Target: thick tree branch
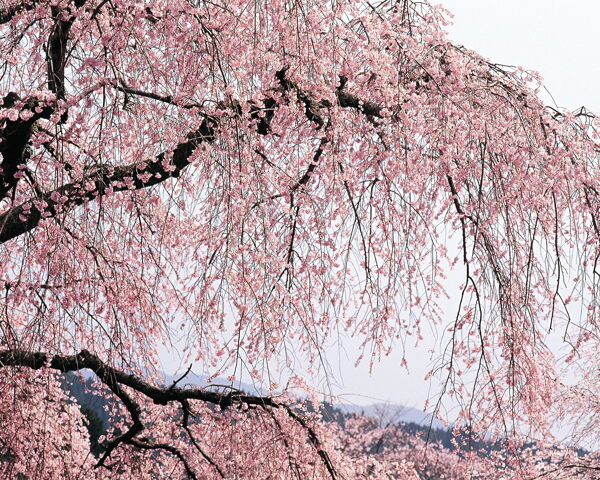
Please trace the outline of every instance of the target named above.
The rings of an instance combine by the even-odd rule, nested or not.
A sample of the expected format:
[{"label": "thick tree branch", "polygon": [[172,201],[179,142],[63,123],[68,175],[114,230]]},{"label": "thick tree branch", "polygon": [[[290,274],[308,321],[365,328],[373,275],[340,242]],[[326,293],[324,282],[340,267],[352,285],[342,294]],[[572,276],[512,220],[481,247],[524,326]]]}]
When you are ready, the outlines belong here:
[{"label": "thick tree branch", "polygon": [[346,108],[351,108],[359,110],[366,115],[379,118],[383,118],[383,107],[376,103],[364,100],[359,97],[348,92],[342,89],[337,89],[337,96],[340,106]]},{"label": "thick tree branch", "polygon": [[[190,164],[190,157],[200,143],[214,141],[215,121],[206,118],[197,130],[192,133],[188,134],[188,140],[177,145],[170,160],[166,159],[166,154],[162,153],[150,162],[143,162],[112,168],[101,169],[85,177],[79,181],[67,184],[57,189],[12,208],[0,215],[0,243],[3,243],[35,228],[44,217],[55,216],[59,211],[64,211],[106,194],[109,190],[113,192],[146,188],[157,184],[169,178],[177,177],[184,168]],[[42,211],[35,206],[34,202],[45,205]]]},{"label": "thick tree branch", "polygon": [[[20,109],[18,117],[14,120],[7,119],[3,127],[0,131],[0,152],[1,158],[0,169],[0,199],[2,199],[15,187],[19,180],[18,175],[19,170],[24,168],[28,159],[28,144],[33,133],[34,124],[41,118],[49,118],[54,108],[48,105],[42,106],[36,97],[31,97],[24,102],[24,106]],[[2,108],[13,108],[21,100],[15,92],[9,92],[3,99]]]},{"label": "thick tree branch", "polygon": [[[66,94],[64,74],[66,63],[68,37],[75,18],[70,8],[64,9],[54,5],[51,10],[55,22],[49,37],[47,45],[47,53],[48,87],[50,91],[54,92],[59,99],[64,99]],[[85,4],[86,0],[74,0],[74,7],[79,8]]]},{"label": "thick tree branch", "polygon": [[[305,111],[307,118],[313,121],[320,127],[325,123],[321,113],[321,109],[332,106],[327,100],[317,100],[311,95],[299,87],[297,83],[287,78],[285,69],[277,72],[276,76],[284,90],[296,90],[298,99],[305,105]],[[368,116],[382,118],[384,108],[380,105],[376,103],[364,100],[357,96],[346,91],[345,87],[347,82],[347,78],[340,76],[340,84],[336,90],[336,96],[340,107],[356,109]]]},{"label": "thick tree branch", "polygon": [[[7,120],[0,134],[0,152],[2,159],[0,178],[0,199],[4,198],[10,190],[14,188],[18,182],[19,169],[24,168],[28,159],[28,146],[32,133],[34,124],[41,118],[48,118],[55,108],[49,106],[39,107],[38,98],[32,97],[26,101],[16,120]],[[75,19],[72,9],[53,6],[51,10],[54,23],[47,42],[46,57],[48,81],[48,89],[56,94],[56,99],[64,99],[66,94],[64,74],[67,54],[67,47],[69,32]],[[32,9],[36,2],[18,4],[0,12],[0,24],[10,21],[19,11]],[[19,96],[13,91],[4,97],[2,108],[12,108],[19,100]],[[85,4],[86,0],[74,0],[74,8],[80,8]],[[61,118],[62,123],[68,118],[66,111]]]},{"label": "thick tree branch", "polygon": [[[173,401],[185,406],[188,400],[197,400],[219,406],[223,411],[235,405],[245,404],[265,409],[283,409],[289,416],[306,430],[309,442],[315,449],[333,480],[337,478],[336,471],[327,453],[322,447],[316,432],[308,424],[291,406],[277,402],[273,397],[249,395],[236,390],[223,393],[197,388],[193,389],[155,386],[135,375],[126,373],[108,365],[95,355],[85,350],[75,355],[53,355],[42,352],[34,352],[18,349],[0,350],[0,368],[8,366],[25,367],[33,369],[49,368],[63,373],[85,369],[91,369],[123,403],[132,417],[133,424],[127,432],[111,441],[97,465],[102,465],[110,453],[121,443],[127,443],[141,448],[166,450],[179,457],[176,453],[167,448],[162,444],[152,444],[134,437],[145,428],[140,419],[141,409],[121,387],[126,386],[152,400],[156,404],[165,405]],[[187,471],[188,465],[184,464]]]},{"label": "thick tree branch", "polygon": [[195,438],[189,426],[189,419],[191,412],[191,408],[189,402],[186,400],[181,401],[181,406],[183,411],[182,426],[186,432],[191,443],[208,463],[217,471],[221,478],[226,478],[221,468],[217,464],[201,447]]},{"label": "thick tree branch", "polygon": [[185,457],[176,447],[163,443],[153,443],[141,438],[135,438],[146,428],[141,419],[142,411],[138,403],[121,387],[120,376],[115,375],[116,370],[106,365],[95,356],[84,350],[78,356],[62,357],[54,356],[48,365],[47,364],[48,355],[37,352],[32,354],[22,351],[2,351],[0,355],[0,367],[11,365],[18,365],[36,369],[48,366],[62,372],[73,371],[83,368],[90,368],[111,391],[116,396],[120,399],[130,415],[132,424],[127,431],[108,442],[104,447],[104,452],[95,467],[103,466],[114,450],[121,444],[129,444],[141,449],[154,450],[163,450],[177,457],[183,464],[188,477],[195,480],[197,477],[191,468]]},{"label": "thick tree branch", "polygon": [[[108,168],[104,171],[97,171],[76,182],[70,183],[14,207],[0,215],[0,244],[32,230],[38,226],[42,218],[55,216],[59,211],[64,211],[112,192],[145,188],[155,185],[169,178],[178,177],[182,170],[190,164],[190,157],[200,143],[206,142],[211,143],[215,138],[216,120],[206,117],[197,131],[188,134],[188,140],[177,145],[170,162],[166,161],[166,153],[161,153],[152,161]],[[285,76],[285,69],[276,74],[284,91],[295,90],[298,100],[304,105],[307,118],[316,123],[319,128],[327,122],[323,110],[329,106],[328,101],[318,101]],[[383,108],[379,105],[361,100],[357,97],[344,91],[345,82],[343,78],[337,90],[338,100],[342,107],[356,109],[368,116],[381,117]],[[263,110],[255,105],[250,111],[251,118],[257,120],[256,129],[259,134],[267,134],[270,130],[270,125],[277,103],[273,98],[265,98]],[[171,97],[149,93],[123,87],[118,87],[121,91],[142,96],[164,102],[174,103]],[[307,182],[316,166],[313,161],[306,173],[292,188],[297,189]],[[34,202],[46,206],[43,210],[32,206]],[[51,112],[44,109],[43,116],[48,116]],[[261,110],[266,113],[262,116],[258,115]]]}]

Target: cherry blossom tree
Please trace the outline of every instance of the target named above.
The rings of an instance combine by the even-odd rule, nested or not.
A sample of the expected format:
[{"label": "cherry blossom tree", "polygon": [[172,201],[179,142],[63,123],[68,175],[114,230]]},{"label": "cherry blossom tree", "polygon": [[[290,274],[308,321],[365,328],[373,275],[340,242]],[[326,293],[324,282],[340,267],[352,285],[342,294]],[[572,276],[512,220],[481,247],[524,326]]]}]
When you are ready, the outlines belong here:
[{"label": "cherry blossom tree", "polygon": [[[586,432],[594,432],[597,392],[577,393],[598,382],[597,367],[577,370],[583,353],[598,351],[599,226],[598,123],[585,109],[575,113],[547,109],[536,94],[541,80],[523,69],[497,65],[447,40],[444,11],[416,1],[216,0],[51,0],[4,1],[0,3],[0,157],[0,419],[0,471],[6,476],[40,478],[372,478],[375,467],[383,478],[427,478],[416,461],[390,447],[384,456],[344,441],[349,436],[299,407],[287,389],[272,385],[272,396],[161,385],[156,370],[161,346],[181,343],[185,357],[218,375],[243,372],[266,380],[273,365],[293,373],[296,357],[317,370],[333,332],[343,331],[363,341],[356,358],[373,364],[409,339],[420,339],[431,324],[447,330],[447,345],[431,375],[439,381],[440,391],[462,406],[459,421],[475,431],[495,431],[514,442],[548,435],[553,414],[575,414]],[[83,418],[59,385],[62,374],[90,369],[114,402],[113,422],[98,457],[91,455]],[[599,465],[573,457],[547,464],[559,452],[527,454],[528,476],[593,475]],[[567,373],[563,373],[564,358],[548,347],[555,335],[565,344]],[[442,307],[448,295],[459,301],[453,313]],[[462,285],[449,285],[448,275],[461,276]],[[527,467],[511,464],[511,471],[523,475]],[[293,375],[289,388],[305,383]],[[500,463],[486,464],[488,477]]]}]

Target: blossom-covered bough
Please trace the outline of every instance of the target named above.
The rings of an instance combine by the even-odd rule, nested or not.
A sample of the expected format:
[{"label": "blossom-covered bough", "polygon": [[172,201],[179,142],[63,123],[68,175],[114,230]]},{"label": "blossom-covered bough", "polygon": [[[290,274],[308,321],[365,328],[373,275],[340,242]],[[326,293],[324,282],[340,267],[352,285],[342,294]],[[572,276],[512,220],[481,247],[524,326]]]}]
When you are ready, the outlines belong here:
[{"label": "blossom-covered bough", "polygon": [[[305,412],[274,384],[272,397],[162,385],[153,377],[162,345],[177,345],[185,357],[217,375],[227,372],[268,379],[271,367],[292,373],[297,360],[318,369],[333,332],[344,331],[363,340],[360,357],[373,362],[410,338],[420,339],[430,324],[447,328],[447,346],[433,372],[443,391],[463,407],[459,420],[474,431],[496,430],[507,438],[507,458],[486,462],[454,455],[456,479],[471,465],[472,477],[590,476],[598,471],[594,458],[540,447],[517,454],[517,441],[538,440],[550,431],[552,415],[575,414],[582,434],[594,441],[597,404],[598,368],[583,368],[574,385],[572,372],[585,361],[597,365],[599,221],[598,138],[596,118],[584,110],[574,113],[548,110],[536,96],[540,81],[527,71],[496,65],[445,39],[443,12],[419,1],[316,1],[76,0],[8,2],[0,4],[0,155],[0,420],[0,468],[3,474],[31,478],[319,478],[426,477],[433,466],[423,468],[399,447],[373,451],[356,437]],[[59,383],[62,373],[91,369],[117,406],[99,458],[91,455],[81,412],[68,399]],[[568,376],[548,345],[556,336],[566,345]],[[455,312],[444,311],[447,295],[459,300]]]}]

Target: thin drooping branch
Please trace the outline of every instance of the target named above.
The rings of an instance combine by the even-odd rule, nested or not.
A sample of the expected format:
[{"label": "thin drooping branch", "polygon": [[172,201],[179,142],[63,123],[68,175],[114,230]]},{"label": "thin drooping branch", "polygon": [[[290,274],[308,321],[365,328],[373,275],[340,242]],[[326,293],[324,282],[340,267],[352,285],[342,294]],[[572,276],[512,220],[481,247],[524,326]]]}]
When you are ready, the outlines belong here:
[{"label": "thin drooping branch", "polygon": [[[333,480],[337,478],[336,471],[327,453],[323,448],[314,429],[290,406],[276,401],[273,397],[249,395],[237,390],[233,390],[226,393],[194,388],[159,387],[151,384],[136,375],[127,373],[103,362],[100,358],[86,350],[74,355],[51,354],[43,352],[34,352],[18,349],[0,350],[0,368],[11,366],[35,369],[48,368],[64,373],[86,369],[92,370],[105,385],[121,400],[131,416],[133,424],[125,433],[110,441],[97,465],[102,465],[111,452],[122,442],[146,449],[163,449],[180,458],[168,445],[149,443],[135,437],[145,428],[140,419],[141,410],[138,404],[122,389],[125,386],[145,396],[158,405],[165,405],[171,402],[175,402],[185,406],[189,400],[198,400],[215,405],[224,410],[236,405],[244,405],[267,409],[282,409],[295,421],[305,429],[309,442],[315,449]],[[184,462],[186,470],[190,467]]]},{"label": "thin drooping branch", "polygon": [[320,142],[318,147],[314,154],[311,162],[302,176],[289,190],[293,193],[302,189],[306,185],[310,179],[315,169],[319,163],[321,157],[324,151],[326,144],[329,143],[329,139],[327,137],[323,137]]},{"label": "thin drooping branch", "polygon": [[186,432],[191,443],[202,456],[219,474],[221,478],[226,478],[222,470],[214,460],[204,451],[199,444],[189,426],[189,419],[191,412],[191,406],[187,400],[181,401],[181,406],[183,411],[182,426]]},{"label": "thin drooping branch", "polygon": [[336,471],[327,452],[323,448],[316,433],[306,422],[302,416],[298,415],[290,406],[282,404],[278,405],[285,410],[289,416],[302,426],[307,432],[309,440],[316,450],[332,479],[336,479],[337,477]]},{"label": "thin drooping branch", "polygon": [[201,109],[202,105],[195,103],[179,103],[170,95],[161,95],[156,93],[134,88],[127,86],[122,80],[120,84],[115,84],[113,88],[127,95],[133,95],[147,98],[179,107],[185,109],[195,109],[193,108]]},{"label": "thin drooping branch", "polygon": [[102,381],[121,401],[127,410],[132,420],[132,424],[127,431],[111,440],[104,446],[104,452],[96,466],[103,466],[105,462],[111,454],[121,443],[132,444],[135,436],[144,430],[145,427],[141,420],[141,415],[142,411],[138,403],[134,400],[123,390],[118,382],[107,371],[102,377],[100,372],[96,372],[98,376]]},{"label": "thin drooping branch", "polygon": [[193,480],[197,480],[198,478],[183,453],[175,447],[171,445],[164,443],[154,443],[141,440],[142,439],[133,438],[128,443],[138,448],[148,450],[163,450],[170,453],[177,458],[182,463],[187,474],[189,478]]}]

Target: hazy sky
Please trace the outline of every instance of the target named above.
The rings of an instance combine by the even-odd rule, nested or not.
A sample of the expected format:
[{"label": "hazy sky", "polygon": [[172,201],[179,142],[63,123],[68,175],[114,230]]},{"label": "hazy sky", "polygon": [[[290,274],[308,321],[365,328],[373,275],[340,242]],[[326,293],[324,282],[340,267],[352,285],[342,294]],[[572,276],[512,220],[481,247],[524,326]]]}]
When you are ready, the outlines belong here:
[{"label": "hazy sky", "polygon": [[559,106],[575,110],[583,105],[600,114],[600,34],[597,26],[600,16],[600,0],[441,0],[440,4],[454,14],[454,26],[450,28],[450,36],[454,41],[478,52],[494,62],[521,66],[541,73],[545,84]]}]

